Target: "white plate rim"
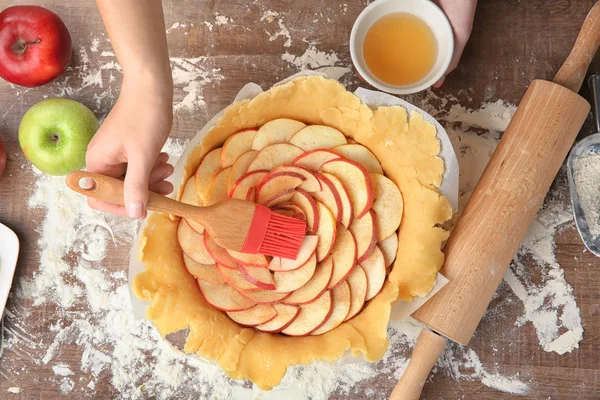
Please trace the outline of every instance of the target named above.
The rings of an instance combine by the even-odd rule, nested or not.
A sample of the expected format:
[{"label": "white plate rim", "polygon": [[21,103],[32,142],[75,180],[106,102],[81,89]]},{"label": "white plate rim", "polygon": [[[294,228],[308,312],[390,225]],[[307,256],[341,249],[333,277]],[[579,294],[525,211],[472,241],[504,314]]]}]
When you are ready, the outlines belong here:
[{"label": "white plate rim", "polygon": [[18,237],[15,232],[0,222],[0,317],[3,315],[4,309],[11,289],[20,249],[20,242]]}]

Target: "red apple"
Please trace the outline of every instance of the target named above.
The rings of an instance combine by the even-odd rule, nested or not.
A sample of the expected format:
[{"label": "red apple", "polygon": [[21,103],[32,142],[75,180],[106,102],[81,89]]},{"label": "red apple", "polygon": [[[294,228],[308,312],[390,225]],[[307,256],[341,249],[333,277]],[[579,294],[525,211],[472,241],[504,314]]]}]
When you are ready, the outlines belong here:
[{"label": "red apple", "polygon": [[0,177],[1,177],[5,169],[7,161],[7,157],[5,149],[1,137],[0,139]]},{"label": "red apple", "polygon": [[35,87],[48,83],[64,72],[71,60],[72,46],[71,38],[67,28],[61,19],[54,12],[39,6],[12,6],[0,12],[0,77],[12,83],[27,87]]}]

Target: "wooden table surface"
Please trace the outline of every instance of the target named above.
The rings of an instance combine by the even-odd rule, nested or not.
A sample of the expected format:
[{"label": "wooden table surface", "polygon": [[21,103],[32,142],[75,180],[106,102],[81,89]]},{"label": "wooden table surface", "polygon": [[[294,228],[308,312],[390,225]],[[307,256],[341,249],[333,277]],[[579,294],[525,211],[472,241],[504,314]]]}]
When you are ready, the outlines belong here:
[{"label": "wooden table surface", "polygon": [[[168,34],[171,57],[208,57],[203,64],[218,69],[219,78],[205,84],[203,90],[205,105],[193,112],[178,112],[175,116],[172,136],[189,139],[213,115],[229,103],[243,84],[252,80],[265,88],[298,70],[280,57],[284,53],[302,55],[310,43],[315,43],[319,50],[335,52],[340,58],[339,65],[351,66],[348,44],[351,25],[368,1],[260,0],[252,2],[241,0],[164,0],[167,28],[176,22],[188,24],[186,29],[172,29]],[[450,77],[439,95],[455,94],[463,105],[478,108],[483,101],[503,99],[516,104],[533,78],[551,79],[568,53],[586,14],[594,0],[501,0],[480,0],[473,34],[459,68]],[[531,322],[517,329],[514,322],[523,312],[523,306],[507,286],[502,284],[495,302],[507,302],[493,324],[489,318],[482,322],[471,343],[484,365],[491,366],[500,373],[510,375],[523,371],[530,382],[532,399],[600,399],[600,262],[584,248],[573,225],[568,223],[566,228],[556,235],[556,256],[576,296],[585,330],[580,348],[562,356],[542,350]],[[47,95],[60,95],[62,85],[56,84],[30,90],[22,90],[0,81],[0,135],[6,144],[9,160],[8,167],[0,183],[0,221],[14,228],[21,239],[22,251],[15,278],[30,277],[38,267],[37,226],[43,216],[32,214],[23,200],[30,196],[34,177],[18,147],[17,131],[20,118],[27,109]],[[61,396],[59,387],[46,379],[54,374],[49,365],[38,365],[25,354],[7,349],[0,360],[0,398],[51,399]],[[93,38],[101,38],[99,52],[90,55],[89,65],[99,67],[101,51],[110,50],[95,3],[89,0],[39,1],[63,17],[73,37],[75,69],[84,62],[78,49],[88,47]],[[459,398],[500,399],[520,398],[484,386],[479,380],[457,381],[449,374],[438,371],[426,386],[423,399],[455,399]],[[98,99],[95,95],[100,90],[97,86],[71,92],[70,97],[85,103],[101,118],[107,114],[118,92],[120,75],[110,84],[111,95]],[[269,42],[264,27],[258,25],[259,19],[267,9],[281,12],[292,39],[290,48],[284,47],[284,36]],[[378,398],[386,398],[392,388],[393,380],[384,374],[359,385],[373,388]],[[113,248],[105,261],[106,269],[125,270],[128,248]],[[51,304],[40,311],[39,335],[43,335],[58,318]],[[95,398],[119,398],[108,377],[98,383]],[[74,346],[54,359],[75,366],[82,355]],[[215,22],[215,12],[230,18],[235,22],[209,30],[203,21]],[[9,309],[27,308],[31,305],[13,295],[9,300]],[[72,71],[66,86],[77,88],[83,83]],[[564,194],[567,189],[564,174],[555,182],[555,189]],[[353,90],[359,83],[354,70],[346,80]],[[7,389],[14,386],[22,388],[21,395],[7,395]],[[600,61],[595,59],[590,72],[600,72]],[[175,98],[180,102],[185,94],[178,85]],[[26,369],[24,374],[8,373],[21,366]],[[0,10],[10,5],[12,1],[0,0]],[[339,398],[361,398],[351,393]],[[582,132],[589,132],[592,126],[588,123]],[[69,398],[79,398],[74,392]],[[268,27],[272,34],[276,27]]]}]

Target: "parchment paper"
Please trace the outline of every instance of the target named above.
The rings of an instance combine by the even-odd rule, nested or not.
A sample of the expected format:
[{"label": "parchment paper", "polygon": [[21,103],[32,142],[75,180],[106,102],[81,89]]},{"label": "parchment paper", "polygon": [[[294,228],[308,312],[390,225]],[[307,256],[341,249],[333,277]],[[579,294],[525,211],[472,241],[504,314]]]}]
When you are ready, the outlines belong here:
[{"label": "parchment paper", "polygon": [[[396,105],[404,107],[408,110],[409,118],[411,112],[415,110],[422,114],[425,120],[435,125],[441,145],[440,157],[444,160],[445,170],[440,188],[440,192],[448,199],[454,211],[458,206],[458,184],[459,174],[457,157],[446,131],[431,115],[411,104],[394,96],[380,92],[359,88],[354,92],[366,104],[373,108]],[[132,282],[136,274],[143,272],[144,266],[138,259],[141,234],[146,225],[147,219],[142,224],[131,250],[128,276],[131,301],[135,319],[146,319],[146,312],[149,302],[142,301],[135,296],[132,290]],[[199,145],[207,132],[218,120],[222,114],[222,110],[210,120],[196,135],[188,144],[184,152],[177,160],[172,159],[168,160],[175,166],[175,172],[168,180],[173,184],[175,189],[171,197],[174,197],[183,181],[183,173],[185,162],[192,150]],[[421,306],[447,283],[447,279],[438,273],[438,279],[435,287],[426,297],[413,299],[411,303],[399,301],[395,304],[392,310],[392,320],[400,320],[406,318]],[[332,79],[339,79],[348,69],[332,67],[324,71],[303,71],[278,82],[275,86],[285,83],[299,76],[314,75],[319,75]],[[250,99],[263,92],[262,88],[254,83],[248,83],[237,94],[235,101]],[[362,357],[344,356],[339,362],[362,362]]]}]

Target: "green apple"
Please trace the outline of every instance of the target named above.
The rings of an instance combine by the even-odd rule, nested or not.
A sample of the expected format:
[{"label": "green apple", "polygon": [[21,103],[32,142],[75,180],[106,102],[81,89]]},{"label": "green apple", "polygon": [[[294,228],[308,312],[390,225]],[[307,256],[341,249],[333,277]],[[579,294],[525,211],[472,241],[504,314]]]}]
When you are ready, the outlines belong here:
[{"label": "green apple", "polygon": [[98,121],[94,114],[84,105],[74,100],[57,98],[44,100],[31,107],[24,115],[19,128],[19,143],[25,155],[31,163],[43,172],[52,175],[65,175],[77,169],[82,169],[85,165],[85,156],[88,144],[99,127]]}]

